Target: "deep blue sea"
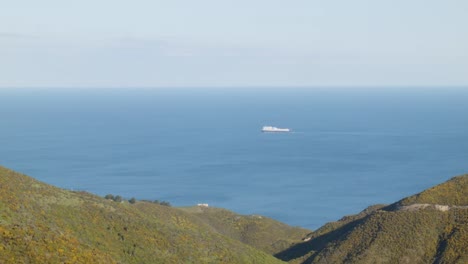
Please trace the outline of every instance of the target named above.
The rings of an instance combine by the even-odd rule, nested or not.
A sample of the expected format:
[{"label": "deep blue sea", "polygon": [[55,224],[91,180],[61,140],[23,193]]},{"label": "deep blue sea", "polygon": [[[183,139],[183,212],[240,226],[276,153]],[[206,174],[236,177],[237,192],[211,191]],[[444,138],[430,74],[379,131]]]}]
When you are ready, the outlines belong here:
[{"label": "deep blue sea", "polygon": [[[372,204],[393,202],[468,171],[468,89],[442,88],[286,88],[254,88],[98,89],[0,89],[0,164],[24,173],[50,184],[73,190],[83,190],[100,195],[118,194],[128,198],[166,200],[176,207],[206,203],[245,214],[260,214],[297,226],[315,229],[323,224],[360,211]],[[259,131],[265,125],[292,128],[292,133],[267,134]]]}]

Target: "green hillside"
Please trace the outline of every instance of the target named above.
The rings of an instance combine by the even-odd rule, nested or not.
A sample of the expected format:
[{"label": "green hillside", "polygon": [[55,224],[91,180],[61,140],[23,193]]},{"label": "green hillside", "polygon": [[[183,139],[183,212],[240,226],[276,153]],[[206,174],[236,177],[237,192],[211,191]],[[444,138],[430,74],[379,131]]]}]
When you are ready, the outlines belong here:
[{"label": "green hillside", "polygon": [[289,247],[294,243],[301,241],[305,236],[311,232],[310,230],[290,226],[266,217],[257,215],[240,215],[224,209],[208,207],[193,207],[184,209],[193,214],[212,227],[218,232],[227,236],[235,239],[271,254],[275,254]]},{"label": "green hillside", "polygon": [[[346,217],[336,222],[330,223],[310,234],[310,240],[293,246],[277,255],[281,259],[295,263],[468,263],[468,230],[467,185],[468,175],[453,178],[447,182],[427,190],[421,193],[404,199],[392,205],[385,207],[381,205],[371,207],[357,215]],[[421,207],[417,204],[429,204]]]},{"label": "green hillside", "polygon": [[398,205],[405,206],[413,204],[436,204],[456,206],[464,206],[468,205],[468,175],[464,175],[455,177],[446,182],[433,187],[426,190],[418,194],[403,199],[397,203]]},{"label": "green hillside", "polygon": [[221,234],[199,217],[179,209],[146,202],[139,202],[132,204],[125,202],[119,203],[84,192],[73,192],[56,188],[0,166],[0,263],[281,263],[281,261],[266,253]]},{"label": "green hillside", "polygon": [[173,208],[155,203],[140,201],[133,202],[117,202],[84,192],[73,192],[51,186],[0,166],[0,263],[283,263],[281,259],[292,263],[468,263],[468,175],[460,176],[415,195],[408,197],[388,206],[382,205],[372,206],[358,214],[344,217],[338,221],[329,223],[314,232],[300,228],[288,226],[272,219],[256,215],[240,215],[224,209],[208,207]]}]

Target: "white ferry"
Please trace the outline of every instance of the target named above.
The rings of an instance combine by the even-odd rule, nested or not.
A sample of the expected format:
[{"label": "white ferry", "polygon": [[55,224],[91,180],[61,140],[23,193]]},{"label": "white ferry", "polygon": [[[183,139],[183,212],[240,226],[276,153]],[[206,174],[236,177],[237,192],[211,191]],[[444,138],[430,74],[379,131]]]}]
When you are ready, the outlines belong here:
[{"label": "white ferry", "polygon": [[263,126],[262,130],[260,131],[265,132],[289,132],[292,131],[288,128],[279,128],[271,126]]}]

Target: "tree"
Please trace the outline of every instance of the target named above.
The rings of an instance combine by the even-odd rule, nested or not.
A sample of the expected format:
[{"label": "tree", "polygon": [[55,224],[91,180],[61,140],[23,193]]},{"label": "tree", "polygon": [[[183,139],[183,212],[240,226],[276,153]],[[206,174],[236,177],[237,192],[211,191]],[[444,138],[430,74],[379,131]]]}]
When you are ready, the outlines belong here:
[{"label": "tree", "polygon": [[170,203],[166,201],[162,201],[161,203],[160,201],[160,205],[167,206],[171,206],[171,204]]},{"label": "tree", "polygon": [[131,204],[135,204],[136,203],[136,199],[133,197],[127,201]]},{"label": "tree", "polygon": [[120,195],[116,195],[118,196],[115,196],[113,200],[116,202],[122,202],[123,199],[122,198]]},{"label": "tree", "polygon": [[105,199],[114,200],[114,196],[111,194],[108,194],[104,197]]}]

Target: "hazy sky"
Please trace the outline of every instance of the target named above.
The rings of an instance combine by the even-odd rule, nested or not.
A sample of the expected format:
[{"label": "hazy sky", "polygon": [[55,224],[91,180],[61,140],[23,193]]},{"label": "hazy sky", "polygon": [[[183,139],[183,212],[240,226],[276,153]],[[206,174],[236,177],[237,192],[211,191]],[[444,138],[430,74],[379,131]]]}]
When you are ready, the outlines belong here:
[{"label": "hazy sky", "polygon": [[169,0],[165,1],[151,0],[0,0],[0,87],[71,87],[200,86],[383,86],[403,85],[408,86],[468,85],[468,0],[248,0],[203,0],[191,1]]}]

